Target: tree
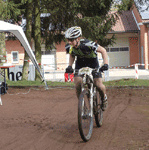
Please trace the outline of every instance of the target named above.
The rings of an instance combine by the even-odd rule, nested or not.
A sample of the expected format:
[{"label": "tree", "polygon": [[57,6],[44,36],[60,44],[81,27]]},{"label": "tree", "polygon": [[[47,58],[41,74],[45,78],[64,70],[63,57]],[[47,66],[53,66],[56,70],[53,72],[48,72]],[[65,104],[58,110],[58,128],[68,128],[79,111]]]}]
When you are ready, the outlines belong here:
[{"label": "tree", "polygon": [[[45,40],[46,46],[50,48],[50,47],[53,43],[54,42],[58,43],[65,39],[64,38],[63,34],[65,30],[69,27],[76,25],[81,26],[81,27],[83,31],[83,37],[88,38],[99,43],[100,45],[105,46],[113,43],[115,38],[113,37],[109,39],[105,38],[109,30],[111,30],[112,26],[115,25],[117,17],[116,13],[112,14],[109,13],[112,3],[113,5],[113,0],[105,0],[107,1],[101,0],[55,0],[54,2],[48,1],[48,4],[46,0],[44,1],[46,10],[50,13],[49,17],[43,19],[42,29],[43,28],[44,29],[42,33]],[[50,32],[49,29],[49,25],[50,27]]]},{"label": "tree", "polygon": [[22,1],[24,0],[19,1],[21,0],[0,0],[1,5],[0,6],[0,17],[1,15],[0,19],[13,23],[15,22],[15,23],[19,21],[20,21],[21,17],[20,19],[21,12],[22,10],[20,8],[23,2]]},{"label": "tree", "polygon": [[63,33],[65,32],[66,28],[71,26],[75,24],[76,17],[78,13],[77,10],[77,1],[75,0],[54,0],[56,1],[49,0],[45,0],[43,1],[42,1],[44,12],[50,14],[46,17],[42,17],[41,20],[42,32],[42,36],[46,44],[46,49],[50,50],[54,48],[54,43],[59,44],[63,39],[64,41],[64,37]]},{"label": "tree", "polygon": [[[40,12],[40,0],[34,0],[34,31],[35,47],[35,54],[37,62],[41,64],[41,27]],[[38,73],[36,69],[35,74],[35,80],[41,80],[40,77],[39,73]]]},{"label": "tree", "polygon": [[[26,17],[26,23],[27,21],[26,26],[26,36],[27,38],[29,43],[31,44],[32,34],[32,20],[33,14],[32,16],[33,10],[32,11],[33,5],[33,0],[29,0],[26,2],[25,9],[26,7],[25,11]],[[24,62],[22,74],[22,80],[28,80],[29,63],[29,57],[26,51],[25,50],[24,61]]]},{"label": "tree", "polygon": [[110,12],[111,6],[113,3],[113,1],[111,0],[105,0],[107,1],[100,0],[96,1],[96,0],[87,1],[85,4],[85,0],[79,0],[79,11],[81,15],[82,13],[82,18],[80,19],[77,18],[77,22],[82,28],[84,37],[85,37],[97,42],[98,43],[103,46],[106,46],[113,43],[115,39],[114,35],[113,37],[109,39],[106,38],[107,33],[111,30],[112,26],[115,25],[117,17],[116,13],[111,14]]},{"label": "tree", "polygon": [[0,18],[1,20],[6,17],[6,2],[5,2],[2,0],[0,0],[0,15],[1,17]]},{"label": "tree", "polygon": [[125,11],[130,10],[133,5],[134,1],[135,0],[114,0],[114,2],[113,7],[117,9],[116,10],[120,13],[123,11]]},{"label": "tree", "polygon": [[0,56],[1,54],[0,59],[0,65],[2,65],[4,63],[3,60],[5,61],[5,57],[3,56],[6,56],[6,52],[5,43],[5,34],[4,33],[0,33]]},{"label": "tree", "polygon": [[[6,51],[5,48],[6,50],[5,45],[5,34],[4,33],[0,33],[0,55],[5,56],[6,56]],[[0,17],[1,15],[0,19],[1,21],[4,17],[4,11],[6,6],[4,2],[0,0],[1,5],[0,3],[0,8],[1,12],[0,10]],[[3,63],[1,60],[4,60],[5,57],[0,57],[0,64],[1,66]]]}]

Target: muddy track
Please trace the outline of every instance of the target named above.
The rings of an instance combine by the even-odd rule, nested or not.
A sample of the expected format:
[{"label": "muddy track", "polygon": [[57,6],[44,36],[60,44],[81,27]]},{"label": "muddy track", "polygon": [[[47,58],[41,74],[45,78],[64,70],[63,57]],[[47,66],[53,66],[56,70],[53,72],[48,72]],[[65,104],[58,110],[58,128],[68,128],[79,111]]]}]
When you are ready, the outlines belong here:
[{"label": "muddy track", "polygon": [[71,150],[69,149],[76,150],[100,150],[98,149],[105,150],[149,150],[149,138],[148,134],[149,128],[149,94],[148,89],[125,89],[119,88],[113,89],[111,88],[107,89],[108,100],[109,104],[108,109],[104,113],[104,119],[102,128],[97,128],[95,122],[94,125],[93,134],[91,140],[85,144],[80,137],[78,129],[77,116],[77,109],[78,105],[74,89],[54,89],[44,90],[44,88],[36,88],[29,90],[29,86],[28,88],[9,88],[9,94],[2,95],[3,104],[0,108],[0,133],[1,137],[0,144],[0,150]]}]

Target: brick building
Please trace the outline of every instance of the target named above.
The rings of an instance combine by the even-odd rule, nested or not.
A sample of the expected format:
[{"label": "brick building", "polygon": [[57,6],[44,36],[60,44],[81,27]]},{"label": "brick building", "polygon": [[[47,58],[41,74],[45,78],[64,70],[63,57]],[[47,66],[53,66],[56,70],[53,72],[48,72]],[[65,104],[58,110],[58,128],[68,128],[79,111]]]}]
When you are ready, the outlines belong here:
[{"label": "brick building", "polygon": [[139,29],[139,54],[138,52],[139,58],[139,62],[143,64],[146,64],[145,69],[148,69],[149,59],[149,12],[141,12],[137,9],[135,5],[134,4],[132,11],[134,15],[136,23]]}]

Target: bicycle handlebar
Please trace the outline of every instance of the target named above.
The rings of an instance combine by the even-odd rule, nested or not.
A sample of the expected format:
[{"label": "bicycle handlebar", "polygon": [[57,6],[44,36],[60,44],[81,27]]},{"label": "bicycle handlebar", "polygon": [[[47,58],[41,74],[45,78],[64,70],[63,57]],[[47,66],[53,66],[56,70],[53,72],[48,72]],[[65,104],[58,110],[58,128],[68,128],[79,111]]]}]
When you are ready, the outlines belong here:
[{"label": "bicycle handlebar", "polygon": [[[92,68],[88,67],[84,67],[79,69],[74,69],[74,73],[79,73],[79,71],[84,69],[86,71],[85,69],[91,70],[90,71],[91,74],[93,71],[97,72],[101,72],[100,69],[101,68]],[[82,72],[83,72],[83,71],[82,70]]]}]

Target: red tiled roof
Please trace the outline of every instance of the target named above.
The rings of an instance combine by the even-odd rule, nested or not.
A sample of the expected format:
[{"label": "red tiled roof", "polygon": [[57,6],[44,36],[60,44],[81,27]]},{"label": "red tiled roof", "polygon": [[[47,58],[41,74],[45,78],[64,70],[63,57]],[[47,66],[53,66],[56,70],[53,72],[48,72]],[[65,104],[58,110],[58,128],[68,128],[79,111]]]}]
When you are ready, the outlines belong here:
[{"label": "red tiled roof", "polygon": [[112,31],[117,32],[132,32],[138,30],[139,30],[136,23],[132,13],[131,11],[123,11],[125,12],[121,12],[123,13],[119,15],[119,20],[118,18],[117,22],[115,26],[113,26]]}]

